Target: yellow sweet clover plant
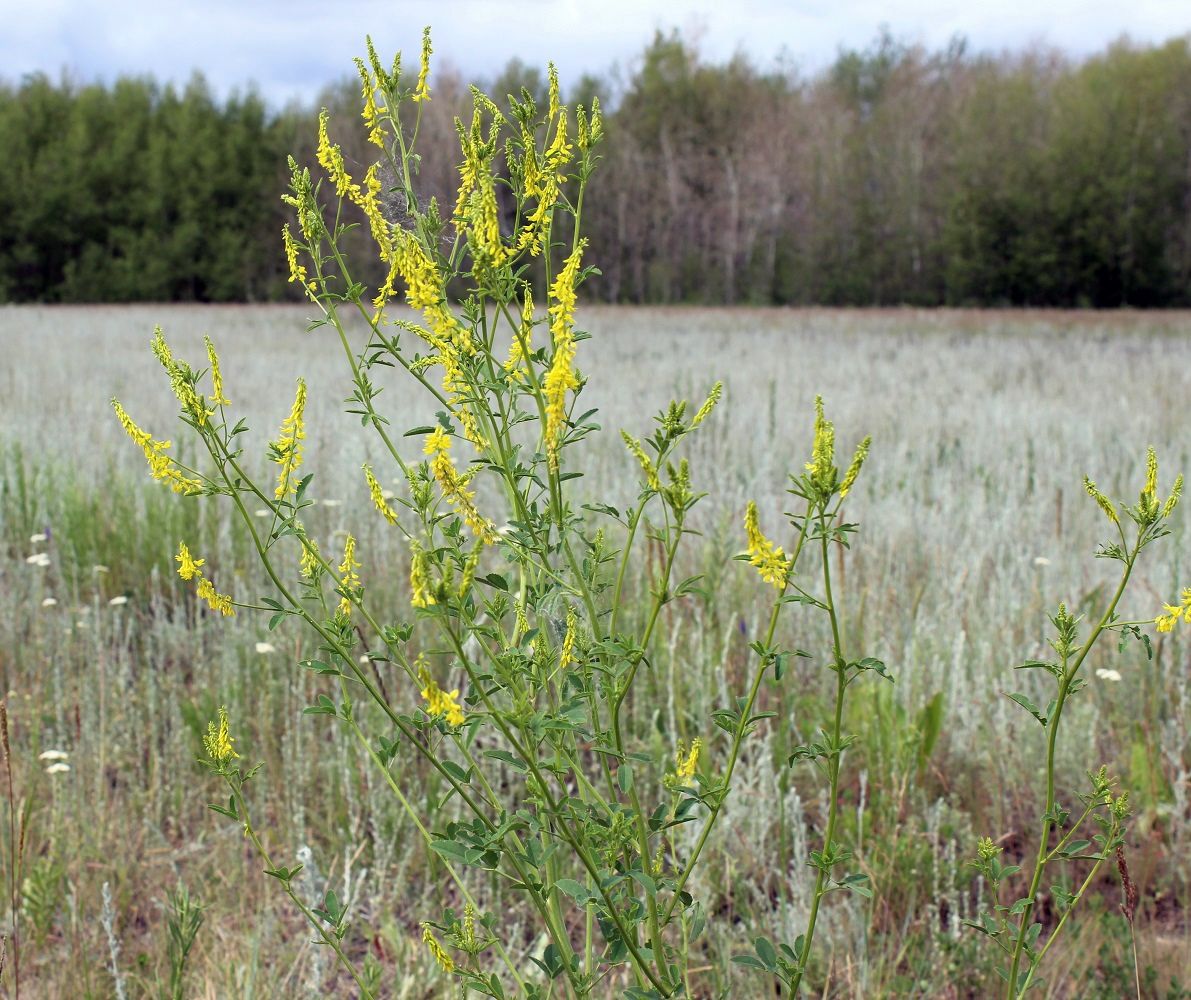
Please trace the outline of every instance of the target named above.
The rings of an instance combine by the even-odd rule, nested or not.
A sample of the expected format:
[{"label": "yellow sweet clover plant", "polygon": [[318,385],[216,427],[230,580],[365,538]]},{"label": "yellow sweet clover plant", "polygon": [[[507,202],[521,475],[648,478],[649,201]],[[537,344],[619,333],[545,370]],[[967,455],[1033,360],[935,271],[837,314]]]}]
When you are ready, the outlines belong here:
[{"label": "yellow sweet clover plant", "polygon": [[[666,607],[699,592],[699,578],[672,579],[690,511],[700,500],[683,447],[722,399],[719,382],[690,417],[687,402],[671,402],[646,437],[622,432],[641,490],[627,510],[581,500],[582,442],[598,428],[578,404],[584,388],[577,293],[589,273],[582,224],[584,196],[604,130],[598,102],[572,110],[562,103],[553,66],[544,109],[526,94],[503,108],[475,89],[471,119],[455,121],[460,145],[459,192],[448,210],[419,196],[417,140],[423,109],[432,96],[428,31],[415,80],[381,63],[371,43],[360,61],[363,127],[380,157],[361,170],[344,157],[327,112],[317,125],[318,178],[290,160],[289,222],[280,234],[289,272],[341,349],[354,384],[349,403],[384,458],[361,470],[374,514],[408,546],[408,605],[395,619],[369,592],[379,573],[348,533],[341,559],[327,558],[305,520],[311,474],[303,471],[307,386],[302,380],[267,456],[278,469],[268,482],[251,475],[246,425],[232,420],[216,346],[208,339],[205,371],[176,359],[159,330],[152,346],[205,457],[197,468],[181,464],[113,400],[117,418],[146,456],[152,475],[180,493],[222,496],[237,512],[274,591],[250,606],[272,610],[272,626],[295,617],[317,636],[317,653],[303,662],[323,689],[306,713],[336,721],[357,741],[463,902],[463,917],[418,915],[423,941],[439,971],[467,995],[665,998],[692,995],[691,955],[708,917],[690,882],[723,811],[746,743],[771,714],[755,709],[762,682],[781,683],[795,657],[816,658],[777,640],[784,609],[825,615],[832,640],[820,658],[835,680],[835,708],[817,741],[793,749],[788,764],[811,763],[827,782],[827,812],[811,862],[815,880],[806,932],[789,944],[760,939],[738,962],[775,976],[797,995],[811,967],[821,902],[832,891],[873,892],[842,840],[838,822],[844,754],[857,737],[844,731],[846,691],[865,673],[891,679],[883,662],[848,652],[831,552],[848,544],[856,527],[840,516],[870,450],[865,437],[842,476],[835,463],[835,430],[817,397],[810,459],[788,488],[798,503],[783,545],[763,532],[757,504],[746,505],[741,560],[756,570],[772,603],[745,690],[712,714],[701,735],[679,745],[671,771],[653,759],[632,722],[654,713],[633,694]],[[377,997],[381,972],[351,944],[346,909],[330,891],[317,908],[305,904],[291,883],[301,866],[278,865],[253,828],[244,789],[259,768],[245,768],[222,709],[205,737],[203,763],[226,783],[231,797],[212,808],[240,823],[263,864],[368,997]],[[423,395],[432,421],[406,432],[424,442],[420,461],[404,458],[376,398],[395,370]],[[1087,646],[1077,653],[1065,609],[1055,619],[1063,636],[1058,707],[1049,712],[1051,762],[1059,714],[1095,634],[1141,626],[1115,620],[1116,598]],[[341,240],[349,210],[364,219],[385,275],[377,289],[356,281]],[[531,938],[506,941],[507,923],[482,906],[490,876],[517,887],[533,920]],[[1136,547],[1106,550],[1127,569],[1178,501],[1158,504],[1155,461],[1132,515],[1142,529]],[[177,569],[218,612],[235,610],[182,542]],[[1126,807],[1098,772],[1088,810],[1111,816],[1104,851],[1116,840]],[[418,810],[427,797],[406,786],[427,772],[462,818]],[[1015,926],[1001,913],[1001,938],[1021,927],[1015,954],[1027,955],[1024,989],[1037,965],[1026,911]],[[1049,834],[1067,820],[1055,811],[1052,771],[1038,872],[1054,857]],[[407,486],[395,497],[379,486],[384,462]],[[540,313],[528,278],[531,263],[545,272]],[[1156,621],[1161,628],[1191,607],[1187,594]],[[1116,508],[1088,481],[1088,489],[1119,527]],[[516,958],[538,939],[546,943],[527,963]],[[661,551],[660,565],[644,553],[643,535]],[[629,591],[646,593],[644,607],[629,606]],[[981,864],[998,863],[982,845]]]}]

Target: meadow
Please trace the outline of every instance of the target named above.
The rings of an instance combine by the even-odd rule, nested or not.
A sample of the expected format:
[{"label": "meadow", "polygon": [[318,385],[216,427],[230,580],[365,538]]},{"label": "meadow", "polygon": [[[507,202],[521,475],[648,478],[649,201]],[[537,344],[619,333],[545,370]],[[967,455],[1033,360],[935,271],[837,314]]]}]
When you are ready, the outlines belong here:
[{"label": "meadow", "polygon": [[[864,531],[839,561],[845,629],[856,645],[886,662],[897,683],[860,685],[847,710],[859,742],[849,755],[840,821],[875,894],[832,894],[823,913],[825,971],[809,992],[828,997],[983,997],[997,991],[986,942],[961,923],[975,914],[975,840],[989,834],[1015,859],[1031,851],[1043,757],[1043,736],[1005,692],[1032,688],[1012,667],[1043,654],[1053,607],[1093,608],[1111,583],[1108,568],[1093,556],[1105,519],[1081,486],[1086,473],[1112,496],[1135,496],[1151,444],[1168,476],[1191,469],[1191,313],[643,309],[579,306],[579,367],[602,430],[587,447],[584,474],[608,503],[631,504],[641,474],[617,432],[640,434],[672,395],[698,401],[722,378],[725,398],[689,449],[693,477],[711,495],[692,515],[701,536],[682,559],[681,576],[703,574],[702,593],[663,608],[638,696],[656,708],[633,723],[664,771],[676,738],[715,737],[692,729],[745,682],[750,643],[763,630],[766,596],[752,569],[732,558],[744,549],[743,510],[751,498],[771,526],[787,508],[786,479],[810,454],[814,395],[821,392],[843,437],[873,436],[872,452],[848,509]],[[259,470],[301,373],[310,385],[306,466],[314,473],[308,527],[332,549],[349,529],[365,554],[370,593],[394,607],[408,605],[409,550],[373,509],[359,466],[383,461],[341,403],[352,388],[329,330],[304,331],[310,307],[9,307],[0,312],[0,677],[6,693],[17,812],[28,817],[18,890],[21,990],[30,996],[168,996],[170,897],[182,885],[206,908],[186,970],[186,997],[352,996],[350,982],[262,872],[237,826],[207,811],[218,787],[196,763],[206,722],[226,703],[243,756],[265,764],[254,790],[255,825],[280,854],[306,864],[294,887],[313,904],[332,886],[352,913],[351,947],[374,954],[386,971],[380,995],[413,998],[453,995],[421,938],[418,921],[445,893],[440,860],[426,850],[356,744],[330,721],[303,713],[327,685],[297,662],[312,655],[310,636],[288,622],[270,633],[266,613],[216,621],[174,574],[178,540],[186,538],[240,595],[269,592],[241,528],[217,505],[174,496],[151,480],[108,406],[116,395],[140,424],[187,454],[188,442],[147,341],[160,323],[177,354],[201,359],[204,332],[218,343],[229,395],[250,427],[245,460]],[[1125,851],[1141,894],[1137,948],[1145,997],[1191,997],[1191,644],[1185,631],[1155,638],[1154,656],[1108,641],[1085,669],[1091,687],[1071,708],[1057,766],[1066,788],[1101,761],[1119,774],[1136,812]],[[804,921],[814,875],[806,862],[827,808],[821,787],[784,763],[791,747],[811,737],[832,697],[827,673],[803,663],[761,690],[759,707],[777,713],[746,751],[694,887],[715,918],[695,947],[691,989],[699,997],[771,995],[759,977],[731,962],[759,933],[791,941]],[[1041,996],[1093,998],[1133,995],[1133,970],[1114,870],[1049,960]],[[1173,534],[1140,565],[1123,614],[1150,619],[1191,577],[1191,539],[1185,506],[1172,520]],[[472,873],[475,889],[527,954],[543,948],[514,896]],[[395,378],[378,402],[398,430],[429,422],[435,407]],[[823,623],[787,619],[788,642],[809,648],[824,641]],[[434,800],[433,781],[409,781],[410,790]],[[402,489],[396,468],[381,476],[387,488]]]}]

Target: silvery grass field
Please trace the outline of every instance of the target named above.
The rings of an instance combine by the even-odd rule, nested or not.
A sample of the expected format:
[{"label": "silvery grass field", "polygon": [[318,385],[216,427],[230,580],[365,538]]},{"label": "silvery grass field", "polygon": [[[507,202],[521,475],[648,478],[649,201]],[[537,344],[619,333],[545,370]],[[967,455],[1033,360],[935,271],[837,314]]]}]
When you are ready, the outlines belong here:
[{"label": "silvery grass field", "polygon": [[[227,506],[174,495],[152,479],[109,407],[112,396],[184,459],[194,446],[147,342],[160,323],[177,356],[202,359],[204,333],[219,347],[227,394],[246,421],[245,464],[268,480],[267,444],[288,412],[297,375],[309,381],[305,470],[313,473],[305,526],[329,552],[354,534],[369,596],[398,615],[409,606],[410,548],[374,509],[359,468],[370,461],[384,487],[400,495],[406,480],[345,410],[351,385],[330,329],[305,330],[310,307],[7,307],[0,314],[0,647],[11,780],[2,833],[6,927],[18,927],[22,992],[31,997],[354,997],[354,985],[263,868],[239,826],[207,808],[226,793],[197,762],[207,724],[225,704],[244,761],[264,764],[250,788],[254,827],[278,858],[304,865],[291,886],[313,908],[333,892],[351,923],[344,947],[383,968],[377,995],[416,999],[459,995],[423,941],[422,920],[457,902],[456,889],[357,742],[328,716],[303,712],[334,687],[299,663],[315,654],[309,633],[264,611],[214,616],[175,573],[179,540],[204,556],[221,586],[248,603],[271,592],[245,532]],[[1109,525],[1082,485],[1086,473],[1110,496],[1136,497],[1152,445],[1165,482],[1191,467],[1191,315],[1177,313],[871,312],[597,308],[579,305],[577,362],[602,431],[586,444],[578,488],[622,509],[634,502],[641,476],[618,431],[642,435],[672,397],[700,402],[718,377],[725,398],[689,446],[692,479],[710,495],[691,514],[699,535],[680,558],[679,578],[701,574],[699,590],[664,606],[635,695],[634,738],[652,754],[657,777],[673,765],[675,743],[700,738],[711,769],[730,741],[706,720],[748,682],[750,645],[762,632],[772,592],[745,561],[743,515],[750,499],[779,543],[789,472],[799,473],[811,452],[815,394],[822,394],[845,448],[870,433],[873,449],[847,508],[861,532],[832,558],[848,643],[885,662],[896,683],[867,681],[850,691],[846,724],[858,736],[841,777],[840,832],[874,893],[832,893],[823,903],[820,962],[807,994],[828,997],[983,997],[999,992],[989,940],[969,927],[983,886],[970,862],[983,835],[1023,866],[1034,849],[1045,760],[1044,731],[1007,693],[1049,698],[1038,674],[1013,667],[1045,655],[1059,601],[1083,614],[1101,606],[1116,577],[1094,554]],[[1111,635],[1084,668],[1089,687],[1070,703],[1056,763],[1060,789],[1078,789],[1101,762],[1119,777],[1134,813],[1124,850],[1139,896],[1135,920],[1138,984],[1143,997],[1191,997],[1191,629],[1118,648]],[[706,906],[706,930],[687,945],[689,996],[754,997],[782,994],[738,958],[758,936],[792,942],[806,922],[815,873],[809,862],[829,806],[813,768],[786,766],[792,747],[813,740],[834,698],[834,677],[812,656],[761,686],[758,708],[775,713],[744,748],[730,796],[689,888]],[[1103,869],[1046,965],[1039,997],[1112,998],[1135,995],[1133,955],[1116,866]],[[1145,553],[1121,610],[1127,619],[1152,619],[1191,579],[1191,536],[1185,504],[1171,519],[1172,536]],[[469,887],[528,970],[546,946],[518,895],[479,869],[466,869]],[[422,440],[400,432],[433,422],[436,405],[411,382],[377,375],[381,407],[413,462],[422,460]],[[420,813],[448,821],[457,808],[416,757],[399,757],[391,768]],[[814,651],[831,644],[819,617],[789,615],[782,641]],[[391,701],[412,713],[422,701],[416,686],[381,662],[372,664]],[[198,915],[179,994],[170,990],[177,949]],[[1058,910],[1044,885],[1037,917],[1049,929]],[[626,608],[648,605],[648,580],[634,580]]]}]

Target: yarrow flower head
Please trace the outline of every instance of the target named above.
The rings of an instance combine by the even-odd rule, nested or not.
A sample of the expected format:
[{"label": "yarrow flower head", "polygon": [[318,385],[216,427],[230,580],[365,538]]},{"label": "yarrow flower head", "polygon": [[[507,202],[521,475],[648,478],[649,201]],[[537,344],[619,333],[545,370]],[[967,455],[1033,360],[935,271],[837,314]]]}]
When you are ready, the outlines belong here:
[{"label": "yarrow flower head", "polygon": [[793,563],[785,554],[783,550],[762,534],[759,528],[756,502],[750,501],[746,510],[745,523],[748,546],[749,561],[758,571],[762,579],[780,590],[786,586]]}]

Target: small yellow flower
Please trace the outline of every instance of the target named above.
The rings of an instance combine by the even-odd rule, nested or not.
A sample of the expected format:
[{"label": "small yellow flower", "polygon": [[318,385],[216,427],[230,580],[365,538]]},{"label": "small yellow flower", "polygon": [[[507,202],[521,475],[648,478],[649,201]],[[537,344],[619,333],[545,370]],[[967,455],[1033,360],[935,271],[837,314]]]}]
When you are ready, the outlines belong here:
[{"label": "small yellow flower", "polygon": [[488,544],[495,544],[497,537],[495,526],[480,514],[474,503],[475,492],[466,488],[466,477],[460,477],[449,453],[450,439],[440,424],[427,437],[424,447],[424,453],[434,456],[431,462],[432,471],[440,486],[443,496],[452,504],[476,537]]},{"label": "small yellow flower", "polygon": [[179,546],[179,551],[175,558],[180,565],[178,571],[179,576],[185,581],[190,581],[197,575],[201,575],[198,569],[206,563],[204,559],[194,559],[183,541]]},{"label": "small yellow flower", "polygon": [[723,386],[722,382],[718,381],[713,386],[708,397],[696,413],[691,422],[690,429],[697,428],[711,412],[721,399],[723,390]]},{"label": "small yellow flower", "polygon": [[455,966],[452,959],[435,937],[429,923],[422,923],[423,939],[436,962],[444,972],[449,974],[453,973]]},{"label": "small yellow flower", "polygon": [[221,706],[218,710],[217,717],[218,722],[208,722],[207,732],[203,739],[203,744],[211,762],[219,767],[223,767],[231,760],[240,756],[233,748],[235,740],[230,734],[226,707]]},{"label": "small yellow flower", "polygon": [[1180,500],[1183,491],[1184,479],[1183,475],[1179,474],[1176,478],[1173,485],[1171,493],[1163,506],[1162,515],[1164,519],[1170,517]]},{"label": "small yellow flower", "polygon": [[289,281],[299,283],[304,289],[315,291],[315,284],[308,279],[306,269],[298,262],[298,248],[288,224],[283,225],[282,232],[284,248],[289,270]]},{"label": "small yellow flower", "polygon": [[793,564],[783,551],[761,533],[758,523],[758,515],[755,502],[750,501],[746,510],[745,524],[750,562],[758,571],[763,580],[780,590],[785,588]]},{"label": "small yellow flower", "polygon": [[815,400],[816,414],[812,455],[812,460],[804,466],[811,475],[812,482],[821,490],[826,491],[832,488],[836,471],[834,464],[834,425],[825,418],[823,396],[816,396]]},{"label": "small yellow flower", "polygon": [[300,573],[303,578],[309,579],[314,578],[321,569],[318,546],[314,540],[303,535],[301,539],[302,549],[300,557]]}]

